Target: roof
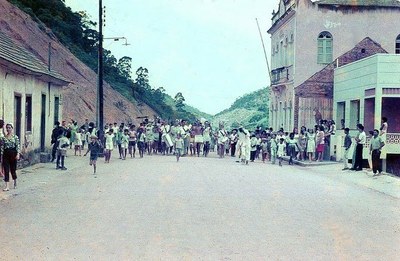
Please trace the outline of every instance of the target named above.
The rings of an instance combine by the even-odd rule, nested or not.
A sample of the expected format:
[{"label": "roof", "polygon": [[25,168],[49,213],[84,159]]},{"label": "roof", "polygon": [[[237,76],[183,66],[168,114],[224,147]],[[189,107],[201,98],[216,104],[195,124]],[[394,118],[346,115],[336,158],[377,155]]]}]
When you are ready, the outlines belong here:
[{"label": "roof", "polygon": [[50,82],[57,85],[67,85],[70,81],[68,80],[59,73],[53,70],[49,71],[48,66],[33,54],[27,50],[23,47],[18,45],[11,40],[8,36],[0,32],[0,65],[2,65],[9,69],[20,73],[29,74],[39,78],[46,82]]},{"label": "roof", "polygon": [[353,48],[336,59],[321,70],[316,73],[304,82],[295,88],[295,92],[297,96],[304,98],[315,97],[320,97],[333,98],[334,72],[336,65],[341,66],[348,64],[353,62],[373,55],[379,53],[387,53],[387,51],[381,47],[381,45],[370,38],[366,37]]},{"label": "roof", "polygon": [[322,0],[314,2],[319,5],[330,5],[353,6],[374,7],[400,7],[400,2],[396,0]]}]

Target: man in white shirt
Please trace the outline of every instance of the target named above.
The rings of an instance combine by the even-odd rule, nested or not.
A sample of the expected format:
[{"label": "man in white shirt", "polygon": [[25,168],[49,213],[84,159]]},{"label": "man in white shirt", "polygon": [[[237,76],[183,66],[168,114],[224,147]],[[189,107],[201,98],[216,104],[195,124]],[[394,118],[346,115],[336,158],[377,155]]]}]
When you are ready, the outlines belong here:
[{"label": "man in white shirt", "polygon": [[356,148],[356,152],[354,168],[350,169],[353,170],[360,171],[362,170],[363,160],[363,149],[364,145],[366,142],[366,134],[364,130],[364,126],[361,124],[357,124],[357,128],[359,131],[359,133],[357,137],[355,137],[355,139],[357,143]]}]

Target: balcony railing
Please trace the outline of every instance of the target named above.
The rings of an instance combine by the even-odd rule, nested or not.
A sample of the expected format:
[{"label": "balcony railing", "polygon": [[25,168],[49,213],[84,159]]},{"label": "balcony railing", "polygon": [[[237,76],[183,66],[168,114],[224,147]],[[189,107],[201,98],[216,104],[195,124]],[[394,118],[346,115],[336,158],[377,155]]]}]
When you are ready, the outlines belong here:
[{"label": "balcony railing", "polygon": [[293,80],[293,66],[289,66],[287,67],[282,67],[275,69],[271,71],[271,75],[272,79],[271,80],[273,85],[278,84],[285,83],[289,81]]}]

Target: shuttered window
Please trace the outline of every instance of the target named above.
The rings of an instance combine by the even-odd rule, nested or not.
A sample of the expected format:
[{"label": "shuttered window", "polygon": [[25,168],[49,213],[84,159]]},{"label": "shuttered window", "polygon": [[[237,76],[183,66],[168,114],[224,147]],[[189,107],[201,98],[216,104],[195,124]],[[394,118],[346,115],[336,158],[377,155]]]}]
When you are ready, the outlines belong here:
[{"label": "shuttered window", "polygon": [[323,32],[319,34],[318,39],[318,55],[317,60],[318,64],[328,64],[332,62],[333,58],[333,40],[332,35],[328,32]]},{"label": "shuttered window", "polygon": [[395,52],[396,54],[400,54],[400,35],[399,35],[396,40],[395,47]]}]

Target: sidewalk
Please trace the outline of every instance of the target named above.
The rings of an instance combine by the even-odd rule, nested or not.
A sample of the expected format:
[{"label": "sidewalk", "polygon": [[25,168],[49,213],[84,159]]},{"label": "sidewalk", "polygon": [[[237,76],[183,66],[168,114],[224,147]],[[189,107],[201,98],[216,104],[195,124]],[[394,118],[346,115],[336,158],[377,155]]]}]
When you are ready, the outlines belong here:
[{"label": "sidewalk", "polygon": [[[316,172],[322,175],[329,174],[333,178],[342,182],[350,183],[370,189],[377,191],[395,198],[400,199],[400,177],[387,173],[383,173],[377,176],[373,176],[372,169],[364,169],[361,171],[352,171],[350,170],[342,171],[343,166],[342,162],[327,161],[317,162],[313,161],[313,162],[293,160],[294,164],[310,169],[310,172]],[[284,157],[284,161],[289,161],[289,157]]]},{"label": "sidewalk", "polygon": [[74,156],[73,154],[73,150],[69,150],[68,153],[69,153],[65,160],[65,165],[68,169],[64,171],[58,170],[55,169],[55,162],[51,163],[40,163],[17,170],[17,178],[18,187],[14,190],[11,185],[10,191],[4,193],[2,190],[4,183],[2,180],[0,187],[0,201],[25,193],[36,190],[44,184],[48,183],[53,182],[62,175],[66,175],[74,172],[83,167],[88,167],[89,160],[89,156],[84,157]]}]

